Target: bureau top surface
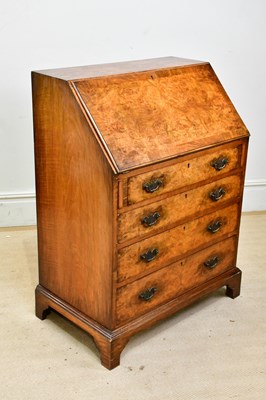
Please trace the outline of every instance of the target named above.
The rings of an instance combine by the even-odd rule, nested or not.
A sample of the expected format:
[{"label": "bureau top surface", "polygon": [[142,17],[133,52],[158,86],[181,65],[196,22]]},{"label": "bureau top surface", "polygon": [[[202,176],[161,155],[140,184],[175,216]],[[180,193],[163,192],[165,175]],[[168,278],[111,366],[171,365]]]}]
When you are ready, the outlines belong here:
[{"label": "bureau top surface", "polygon": [[149,70],[175,67],[179,66],[196,65],[194,64],[206,63],[201,61],[181,58],[170,56],[172,57],[165,57],[149,59],[111,63],[92,65],[71,67],[51,69],[36,71],[37,72],[48,76],[70,81],[78,79],[84,79],[100,77],[121,74],[149,71]]},{"label": "bureau top surface", "polygon": [[170,57],[165,58],[128,63],[109,64],[101,66],[96,66],[44,71],[37,71],[49,76],[67,80],[75,92],[77,100],[84,109],[96,135],[104,148],[110,156],[109,161],[117,172],[121,172],[175,157],[179,155],[239,138],[248,135],[247,130],[209,63]]}]

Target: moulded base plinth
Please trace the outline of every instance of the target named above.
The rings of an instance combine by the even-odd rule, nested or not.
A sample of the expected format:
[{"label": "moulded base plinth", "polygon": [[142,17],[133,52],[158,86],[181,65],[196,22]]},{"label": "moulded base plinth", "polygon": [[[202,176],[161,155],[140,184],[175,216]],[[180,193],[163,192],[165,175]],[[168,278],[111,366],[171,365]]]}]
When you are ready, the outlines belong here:
[{"label": "moulded base plinth", "polygon": [[45,319],[51,310],[55,310],[91,335],[100,353],[102,365],[111,370],[120,364],[120,355],[131,336],[140,331],[148,328],[157,322],[171,315],[202,297],[218,289],[223,286],[226,286],[226,295],[234,299],[240,294],[241,276],[241,270],[234,268],[194,289],[188,291],[167,303],[138,318],[128,322],[112,331],[108,329],[82,313],[40,285],[36,286],[36,316],[42,320]]}]

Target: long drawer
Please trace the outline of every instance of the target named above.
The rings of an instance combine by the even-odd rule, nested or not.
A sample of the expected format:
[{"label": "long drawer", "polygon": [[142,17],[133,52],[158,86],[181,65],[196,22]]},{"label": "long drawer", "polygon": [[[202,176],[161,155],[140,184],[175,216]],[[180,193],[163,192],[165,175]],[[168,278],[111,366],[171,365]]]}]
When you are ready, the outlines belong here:
[{"label": "long drawer", "polygon": [[123,287],[117,290],[117,301],[116,308],[118,325],[124,322],[135,318],[176,297],[184,292],[205,282],[220,274],[226,270],[235,266],[236,243],[236,237],[234,236],[198,252],[171,265]]},{"label": "long drawer", "polygon": [[[230,206],[186,223],[126,247],[118,251],[118,283],[131,278],[150,271],[159,267],[167,265],[183,255],[189,252],[193,249],[218,240],[222,236],[229,233],[234,232],[237,226],[239,214],[238,209],[238,204],[234,204]],[[218,224],[213,233],[209,228]],[[218,223],[220,221],[220,228]]]},{"label": "long drawer", "polygon": [[165,228],[170,224],[174,224],[184,219],[184,215],[188,218],[200,212],[205,212],[217,208],[217,206],[227,201],[240,195],[240,177],[237,175],[233,175],[197,188],[142,207],[120,214],[118,218],[118,242],[123,242],[130,239],[139,238],[151,233],[155,234],[158,229]]},{"label": "long drawer", "polygon": [[240,167],[240,152],[241,146],[236,146],[238,147],[215,149],[211,151],[207,151],[202,154],[184,160],[181,158],[173,165],[162,167],[152,171],[135,176],[129,178],[127,182],[128,190],[128,195],[127,204],[133,204],[147,199],[154,198],[157,196],[185,186],[200,182],[206,179],[212,179],[219,176],[224,172],[229,172],[236,168]]}]

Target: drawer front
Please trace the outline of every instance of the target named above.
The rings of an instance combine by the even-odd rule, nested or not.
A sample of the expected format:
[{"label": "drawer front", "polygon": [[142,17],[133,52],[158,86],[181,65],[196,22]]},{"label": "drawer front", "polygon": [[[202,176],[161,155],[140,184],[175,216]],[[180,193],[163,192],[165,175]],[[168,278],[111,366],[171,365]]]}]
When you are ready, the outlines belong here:
[{"label": "drawer front", "polygon": [[[215,241],[219,240],[221,236],[235,231],[238,225],[239,213],[239,207],[237,203],[233,205],[178,226],[174,228],[141,241],[126,247],[118,251],[118,282],[152,271],[152,270],[169,264],[192,250],[204,245],[210,244]],[[220,228],[211,232],[208,227],[218,221],[222,222]]]},{"label": "drawer front", "polygon": [[217,206],[228,200],[240,196],[240,176],[234,175],[197,188],[168,198],[137,209],[120,214],[118,218],[118,240],[120,243],[127,240],[144,236],[151,233],[156,233],[157,229],[165,228],[172,224],[178,223],[178,221],[184,220],[184,216],[188,218],[200,212],[217,208]]},{"label": "drawer front", "polygon": [[118,325],[124,322],[137,317],[174,298],[186,291],[203,283],[225,271],[235,266],[236,242],[235,236],[207,248],[171,265],[121,288],[117,292],[117,319]]},{"label": "drawer front", "polygon": [[128,179],[128,205],[133,204],[147,199],[154,198],[157,196],[170,191],[208,179],[220,176],[222,172],[228,172],[240,166],[240,146],[233,148],[229,148],[221,150],[216,150],[210,153],[182,161],[170,166],[161,168],[157,170],[132,177]]}]

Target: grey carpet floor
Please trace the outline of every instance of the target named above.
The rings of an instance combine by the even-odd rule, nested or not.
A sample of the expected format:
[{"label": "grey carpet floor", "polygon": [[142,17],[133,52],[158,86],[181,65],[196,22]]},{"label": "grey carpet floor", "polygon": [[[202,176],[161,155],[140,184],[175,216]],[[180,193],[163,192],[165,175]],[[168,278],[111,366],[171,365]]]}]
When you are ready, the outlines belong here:
[{"label": "grey carpet floor", "polygon": [[0,400],[47,400],[98,399],[135,400],[142,399],[149,400],[174,399],[217,400],[234,399],[249,400],[266,399],[266,214],[244,214],[242,221],[238,260],[237,264],[243,271],[242,291],[240,297],[234,300],[224,296],[224,288],[218,291],[162,322],[152,328],[133,337],[121,354],[121,366],[109,372],[100,365],[98,352],[90,336],[53,312],[45,321],[38,320],[34,314],[34,289],[37,283],[37,263],[36,228],[1,229],[0,235]]}]

